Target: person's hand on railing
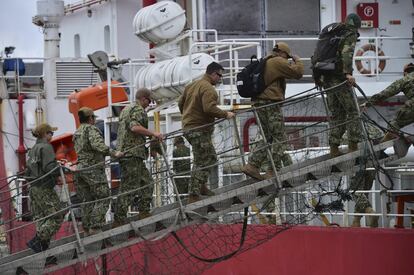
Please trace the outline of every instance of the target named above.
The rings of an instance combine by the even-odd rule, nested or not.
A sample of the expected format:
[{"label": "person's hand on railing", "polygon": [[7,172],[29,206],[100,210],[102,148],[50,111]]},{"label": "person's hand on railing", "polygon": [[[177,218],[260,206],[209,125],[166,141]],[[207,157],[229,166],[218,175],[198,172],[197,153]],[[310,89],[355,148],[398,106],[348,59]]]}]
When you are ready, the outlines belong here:
[{"label": "person's hand on railing", "polygon": [[348,82],[351,86],[355,86],[355,78],[350,74],[346,74],[346,77]]},{"label": "person's hand on railing", "polygon": [[120,158],[124,156],[124,153],[120,151],[115,151],[114,156],[116,158]]},{"label": "person's hand on railing", "polygon": [[366,112],[368,107],[366,102],[362,104],[360,104],[359,108],[360,106],[360,111],[362,112]]},{"label": "person's hand on railing", "polygon": [[234,117],[236,115],[232,112],[227,112],[227,114],[226,119],[230,119]]},{"label": "person's hand on railing", "polygon": [[162,141],[164,137],[162,133],[155,132],[153,133],[153,137],[154,137],[159,141],[161,142]]}]

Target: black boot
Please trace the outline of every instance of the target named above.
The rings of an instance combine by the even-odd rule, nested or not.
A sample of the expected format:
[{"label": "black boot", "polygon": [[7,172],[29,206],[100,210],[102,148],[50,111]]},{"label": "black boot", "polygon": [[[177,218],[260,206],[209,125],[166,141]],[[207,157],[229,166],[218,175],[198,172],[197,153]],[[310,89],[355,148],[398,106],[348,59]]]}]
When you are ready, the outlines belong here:
[{"label": "black boot", "polygon": [[35,237],[27,242],[27,246],[32,249],[35,253],[38,253],[47,250],[49,246],[49,241],[41,240],[36,233]]}]

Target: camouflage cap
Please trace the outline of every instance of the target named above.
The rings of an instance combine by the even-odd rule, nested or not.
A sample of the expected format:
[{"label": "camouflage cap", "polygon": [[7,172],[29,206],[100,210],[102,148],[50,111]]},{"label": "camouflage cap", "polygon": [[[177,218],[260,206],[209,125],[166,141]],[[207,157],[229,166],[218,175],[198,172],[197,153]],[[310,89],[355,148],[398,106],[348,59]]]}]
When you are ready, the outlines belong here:
[{"label": "camouflage cap", "polygon": [[414,71],[414,65],[413,63],[409,63],[405,65],[404,66],[403,72],[409,73]]},{"label": "camouflage cap", "polygon": [[153,98],[150,90],[146,88],[140,88],[136,91],[135,98],[137,100],[139,100],[141,98],[148,98],[151,102],[153,99]]},{"label": "camouflage cap", "polygon": [[361,26],[361,19],[358,15],[354,13],[349,13],[345,19],[345,23],[349,25],[351,25],[357,28],[360,28]]},{"label": "camouflage cap", "polygon": [[291,56],[291,51],[287,43],[283,42],[277,42],[274,47],[273,50],[274,51],[281,51],[287,53],[288,56]]},{"label": "camouflage cap", "polygon": [[33,136],[37,137],[41,137],[45,135],[45,134],[49,132],[53,132],[57,130],[58,129],[57,127],[53,127],[46,123],[42,123],[32,130],[32,132]]},{"label": "camouflage cap", "polygon": [[79,109],[78,114],[79,116],[88,117],[97,117],[94,113],[94,112],[91,108],[87,107],[83,107]]}]

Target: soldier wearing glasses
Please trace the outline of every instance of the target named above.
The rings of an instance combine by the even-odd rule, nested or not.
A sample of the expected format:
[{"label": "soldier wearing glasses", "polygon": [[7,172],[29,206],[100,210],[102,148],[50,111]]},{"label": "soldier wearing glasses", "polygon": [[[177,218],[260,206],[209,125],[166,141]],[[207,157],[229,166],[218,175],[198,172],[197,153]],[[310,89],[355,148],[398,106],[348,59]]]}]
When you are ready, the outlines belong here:
[{"label": "soldier wearing glasses", "polygon": [[212,142],[212,135],[214,128],[212,124],[216,118],[232,118],[235,113],[224,111],[217,107],[218,101],[218,95],[214,87],[221,80],[224,69],[220,64],[213,62],[207,66],[206,72],[202,78],[187,85],[183,94],[180,98],[178,104],[182,117],[182,124],[186,138],[191,145],[193,150],[194,160],[189,189],[189,203],[194,202],[200,199],[200,195],[214,195],[206,186],[210,173],[217,161],[216,151]]}]

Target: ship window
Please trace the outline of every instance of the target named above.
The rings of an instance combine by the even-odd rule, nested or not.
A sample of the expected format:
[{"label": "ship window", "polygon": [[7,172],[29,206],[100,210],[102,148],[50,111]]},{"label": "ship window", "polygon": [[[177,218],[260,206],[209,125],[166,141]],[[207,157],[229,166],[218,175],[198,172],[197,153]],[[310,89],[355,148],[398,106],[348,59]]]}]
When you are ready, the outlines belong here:
[{"label": "ship window", "polygon": [[80,36],[79,34],[75,34],[74,37],[74,56],[78,58],[81,57],[80,40]]},{"label": "ship window", "polygon": [[106,25],[104,28],[104,47],[106,48],[104,48],[107,53],[110,53],[111,51],[110,34],[110,29],[109,25]]}]

